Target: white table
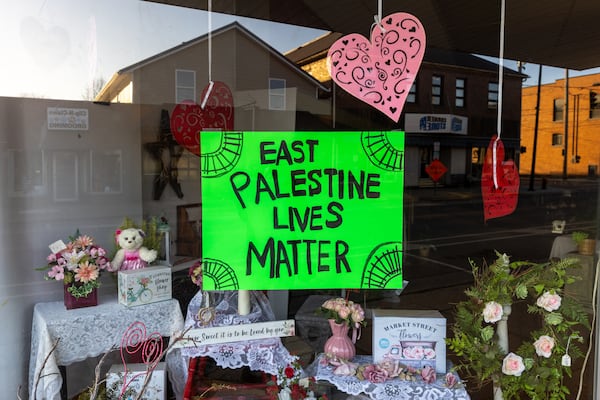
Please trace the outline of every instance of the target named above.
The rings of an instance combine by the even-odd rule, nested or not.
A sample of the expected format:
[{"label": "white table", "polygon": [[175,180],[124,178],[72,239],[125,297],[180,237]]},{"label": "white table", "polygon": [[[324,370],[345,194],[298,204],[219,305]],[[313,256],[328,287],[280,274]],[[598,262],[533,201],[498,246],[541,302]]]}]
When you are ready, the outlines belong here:
[{"label": "white table", "polygon": [[[118,304],[116,294],[106,298],[101,297],[98,306],[67,310],[62,302],[39,303],[35,305],[33,314],[31,348],[29,374],[29,387],[30,399],[34,399],[33,390],[45,358],[48,357],[40,380],[38,384],[36,400],[59,400],[63,381],[59,368],[90,357],[96,357],[112,349],[120,347],[122,336],[133,322],[139,321],[145,323],[147,335],[156,332],[165,337],[169,337],[183,329],[184,321],[178,301],[174,299],[130,308]],[[58,339],[59,341],[55,351],[48,355]]]},{"label": "white table", "polygon": [[556,237],[553,242],[551,250],[549,257],[550,260],[555,259],[560,259],[564,258],[569,253],[577,251],[577,246],[573,240],[571,235],[562,235]]},{"label": "white table", "polygon": [[[207,345],[200,345],[174,349],[167,356],[166,360],[168,369],[171,373],[171,383],[177,399],[182,400],[188,377],[189,363],[192,358],[206,356],[212,358],[219,367],[236,369],[246,366],[253,370],[275,375],[295,359],[283,345],[279,337],[267,339],[262,339]],[[200,308],[206,306],[206,300],[205,296],[209,293],[211,305],[215,308],[216,317],[208,326],[221,326],[270,321],[275,319],[274,315],[267,298],[261,291],[250,291],[251,310],[248,315],[238,315],[237,310],[237,291],[212,292],[205,292],[200,291],[189,303],[184,327],[202,328],[196,316]]]},{"label": "white table", "polygon": [[[354,376],[337,376],[333,374],[333,368],[329,365],[321,363],[322,354],[312,363],[307,372],[313,375],[316,380],[326,381],[334,385],[338,390],[354,396],[365,395],[371,399],[384,400],[396,400],[400,399],[411,400],[429,400],[433,399],[456,400],[468,400],[471,398],[463,387],[451,389],[444,386],[444,374],[438,374],[437,381],[431,384],[424,383],[419,377],[416,382],[393,379],[378,384],[372,383],[367,380],[360,380]],[[362,364],[366,364],[371,363],[373,357],[369,356],[360,355],[355,357],[352,361]]]}]

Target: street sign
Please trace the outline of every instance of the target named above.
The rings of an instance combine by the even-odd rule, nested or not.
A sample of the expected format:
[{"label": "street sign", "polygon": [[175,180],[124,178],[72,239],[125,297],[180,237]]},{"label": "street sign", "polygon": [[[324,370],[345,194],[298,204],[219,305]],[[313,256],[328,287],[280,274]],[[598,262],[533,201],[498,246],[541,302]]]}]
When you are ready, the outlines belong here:
[{"label": "street sign", "polygon": [[447,168],[442,162],[437,159],[434,159],[425,169],[430,178],[435,182],[438,182],[441,177],[446,173],[448,169]]}]

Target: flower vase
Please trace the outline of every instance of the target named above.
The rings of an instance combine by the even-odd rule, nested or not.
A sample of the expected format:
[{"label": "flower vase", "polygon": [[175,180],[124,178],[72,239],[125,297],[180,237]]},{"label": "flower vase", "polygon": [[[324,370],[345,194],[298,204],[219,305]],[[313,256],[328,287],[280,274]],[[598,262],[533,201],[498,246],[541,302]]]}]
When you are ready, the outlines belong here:
[{"label": "flower vase", "polygon": [[66,309],[73,309],[87,307],[95,306],[98,304],[97,295],[97,288],[92,289],[91,293],[87,296],[83,297],[74,297],[67,289],[72,285],[64,285],[64,302]]},{"label": "flower vase", "polygon": [[324,354],[340,359],[350,360],[355,356],[356,352],[354,344],[348,335],[349,327],[346,323],[337,323],[332,319],[328,319],[332,335],[324,344]]}]

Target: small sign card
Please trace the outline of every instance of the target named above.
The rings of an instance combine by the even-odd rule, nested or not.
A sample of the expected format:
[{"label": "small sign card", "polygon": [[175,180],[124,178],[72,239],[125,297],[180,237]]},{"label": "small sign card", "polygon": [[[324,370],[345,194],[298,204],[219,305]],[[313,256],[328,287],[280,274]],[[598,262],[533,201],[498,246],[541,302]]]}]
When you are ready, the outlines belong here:
[{"label": "small sign card", "polygon": [[244,324],[214,327],[191,329],[185,334],[183,339],[174,344],[174,347],[191,347],[199,345],[204,345],[263,339],[278,337],[295,336],[295,320],[270,321],[260,323]]}]

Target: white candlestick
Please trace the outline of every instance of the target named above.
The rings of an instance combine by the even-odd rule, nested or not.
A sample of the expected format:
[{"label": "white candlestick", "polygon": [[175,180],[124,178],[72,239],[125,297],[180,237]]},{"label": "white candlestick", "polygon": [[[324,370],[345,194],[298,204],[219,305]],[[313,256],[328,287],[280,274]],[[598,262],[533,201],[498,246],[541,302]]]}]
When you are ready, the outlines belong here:
[{"label": "white candlestick", "polygon": [[250,292],[247,290],[239,290],[238,293],[238,314],[241,315],[246,315],[250,313]]}]

